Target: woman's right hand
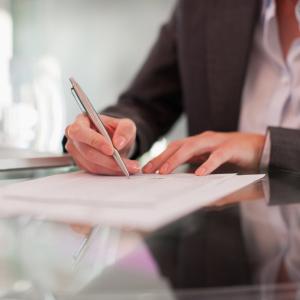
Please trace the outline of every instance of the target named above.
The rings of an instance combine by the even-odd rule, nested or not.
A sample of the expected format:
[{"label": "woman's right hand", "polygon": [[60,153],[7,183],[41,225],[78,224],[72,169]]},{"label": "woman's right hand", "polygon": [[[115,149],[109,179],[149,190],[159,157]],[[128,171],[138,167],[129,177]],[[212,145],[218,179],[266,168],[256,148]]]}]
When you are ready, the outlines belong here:
[{"label": "woman's right hand", "polygon": [[[123,175],[122,171],[113,158],[113,147],[102,135],[95,130],[89,119],[85,114],[80,114],[72,124],[67,127],[65,133],[67,138],[66,149],[72,156],[78,166],[83,169],[93,174],[110,175]],[[129,173],[134,174],[140,172],[140,168],[137,161],[126,159],[135,142],[136,136],[136,127],[134,122],[129,119],[119,119],[101,115],[101,119],[105,125],[112,139],[114,147],[118,150],[126,165]]]}]

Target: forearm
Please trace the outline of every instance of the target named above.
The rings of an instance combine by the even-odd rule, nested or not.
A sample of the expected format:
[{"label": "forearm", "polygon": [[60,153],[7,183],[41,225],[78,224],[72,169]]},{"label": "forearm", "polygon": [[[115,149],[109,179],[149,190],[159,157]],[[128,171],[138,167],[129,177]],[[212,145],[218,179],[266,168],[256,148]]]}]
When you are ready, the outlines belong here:
[{"label": "forearm", "polygon": [[157,41],[151,51],[143,66],[127,90],[121,95],[117,104],[104,110],[103,113],[112,116],[122,118],[129,118],[134,121],[137,127],[138,147],[138,154],[141,154],[148,150],[155,141],[161,136],[167,133],[178,118],[182,112],[181,85],[178,63],[177,52],[176,29],[177,18],[176,10],[169,22],[163,26]]}]

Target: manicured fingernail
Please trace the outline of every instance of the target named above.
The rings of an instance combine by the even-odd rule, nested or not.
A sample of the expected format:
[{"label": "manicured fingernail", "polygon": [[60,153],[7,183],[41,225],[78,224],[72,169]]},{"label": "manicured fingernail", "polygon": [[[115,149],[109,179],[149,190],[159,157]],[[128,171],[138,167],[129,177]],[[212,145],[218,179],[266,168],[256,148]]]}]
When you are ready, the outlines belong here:
[{"label": "manicured fingernail", "polygon": [[206,169],[204,168],[200,168],[196,173],[196,175],[200,176],[204,176],[206,173]]},{"label": "manicured fingernail", "polygon": [[146,173],[150,173],[151,172],[153,168],[153,164],[152,163],[148,163],[144,168],[144,170]]},{"label": "manicured fingernail", "polygon": [[126,139],[124,137],[120,136],[121,137],[117,137],[115,141],[115,145],[118,150],[123,148],[124,147],[126,143]]},{"label": "manicured fingernail", "polygon": [[110,148],[108,145],[103,145],[101,148],[102,152],[107,155],[112,155],[113,154],[113,150],[111,146]]},{"label": "manicured fingernail", "polygon": [[161,174],[165,174],[168,173],[169,169],[169,164],[167,163],[165,164],[161,167],[160,172]]},{"label": "manicured fingernail", "polygon": [[140,167],[138,163],[136,162],[129,162],[128,165],[130,168],[132,170],[136,172],[140,171]]},{"label": "manicured fingernail", "polygon": [[133,172],[136,173],[140,172],[141,170],[142,169],[138,166],[137,166],[133,168]]}]

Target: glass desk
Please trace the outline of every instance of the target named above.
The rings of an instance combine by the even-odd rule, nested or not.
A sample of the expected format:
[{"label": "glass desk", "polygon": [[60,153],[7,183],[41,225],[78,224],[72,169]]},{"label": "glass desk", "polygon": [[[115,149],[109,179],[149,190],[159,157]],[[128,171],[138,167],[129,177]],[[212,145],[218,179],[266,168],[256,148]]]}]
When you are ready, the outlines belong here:
[{"label": "glass desk", "polygon": [[[210,206],[195,212],[155,232],[145,234],[124,229],[111,228],[102,226],[91,235],[91,229],[89,225],[52,222],[44,219],[25,216],[8,217],[0,214],[0,299],[144,299],[207,299],[300,299],[299,285],[300,281],[300,175],[272,170],[268,177],[216,202]],[[24,172],[8,172],[0,174],[0,184],[4,185],[12,182],[69,171],[69,168],[55,170],[35,170]]]}]

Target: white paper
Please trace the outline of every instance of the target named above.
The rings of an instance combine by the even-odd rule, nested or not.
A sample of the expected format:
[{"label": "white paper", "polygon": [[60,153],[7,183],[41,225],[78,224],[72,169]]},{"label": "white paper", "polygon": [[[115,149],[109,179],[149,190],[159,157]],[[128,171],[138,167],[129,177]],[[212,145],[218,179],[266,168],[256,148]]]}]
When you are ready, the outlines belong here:
[{"label": "white paper", "polygon": [[57,175],[24,182],[19,184],[12,185],[4,189],[4,195],[16,198],[27,198],[33,201],[47,201],[52,202],[56,201],[61,202],[83,204],[90,204],[98,206],[111,206],[139,207],[152,206],[163,202],[172,201],[176,198],[181,198],[185,199],[187,195],[193,196],[203,190],[217,186],[226,180],[235,176],[235,174],[217,175],[213,175],[202,177],[198,177],[193,174],[175,174],[163,176],[161,175],[143,175],[131,176],[129,179],[125,177],[94,176],[83,172],[78,172],[74,173]]},{"label": "white paper", "polygon": [[234,174],[224,174],[199,177],[192,174],[152,175],[145,175],[131,176],[129,180],[125,177],[94,176],[83,172],[77,172],[68,174],[56,175],[3,187],[0,199],[2,208],[8,207],[17,213],[40,215],[50,218],[59,219],[65,221],[75,221],[99,223],[105,223],[106,225],[131,227],[143,230],[152,230],[194,211],[219,199],[261,178],[265,175],[256,175],[238,176]]}]

